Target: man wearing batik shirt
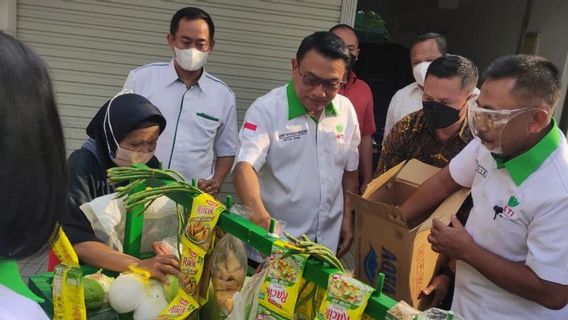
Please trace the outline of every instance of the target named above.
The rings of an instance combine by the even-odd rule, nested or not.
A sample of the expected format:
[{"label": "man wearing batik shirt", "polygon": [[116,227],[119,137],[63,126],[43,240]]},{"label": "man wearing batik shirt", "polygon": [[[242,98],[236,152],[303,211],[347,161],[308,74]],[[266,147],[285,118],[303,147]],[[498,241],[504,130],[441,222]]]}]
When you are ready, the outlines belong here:
[{"label": "man wearing batik shirt", "polygon": [[476,85],[478,77],[477,67],[469,59],[456,55],[446,55],[433,61],[428,69],[424,85],[423,104],[423,109],[407,115],[396,124],[384,142],[380,158],[374,176],[378,176],[401,162],[411,159],[417,159],[425,163],[438,167],[445,167],[453,157],[463,149],[472,138],[466,119],[468,104],[473,102],[478,92]]}]

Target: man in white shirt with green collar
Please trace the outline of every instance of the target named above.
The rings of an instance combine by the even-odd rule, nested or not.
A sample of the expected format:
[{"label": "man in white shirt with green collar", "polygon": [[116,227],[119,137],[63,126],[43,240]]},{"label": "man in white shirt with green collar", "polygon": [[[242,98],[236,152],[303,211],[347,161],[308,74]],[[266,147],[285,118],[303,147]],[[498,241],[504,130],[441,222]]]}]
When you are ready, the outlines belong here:
[{"label": "man in white shirt with green collar", "polygon": [[327,246],[341,255],[349,249],[353,236],[352,214],[348,203],[344,203],[343,191],[358,192],[358,147],[360,136],[356,113],[349,99],[337,94],[349,62],[349,53],[343,41],[331,32],[316,32],[303,40],[292,63],[292,80],[286,85],[275,89],[255,101],[246,113],[243,126],[239,134],[240,149],[237,154],[235,174],[235,185],[242,202],[253,211],[252,220],[259,225],[267,228],[272,217],[286,222],[285,230],[296,236],[305,234],[312,239]]},{"label": "man in white shirt with green collar", "polygon": [[471,187],[474,205],[464,228],[456,218],[452,217],[452,227],[435,220],[429,238],[433,250],[457,260],[453,310],[468,319],[568,319],[568,229],[568,146],[563,134],[551,117],[559,98],[560,82],[558,69],[544,58],[526,55],[505,56],[493,62],[486,71],[477,104],[469,107],[469,124],[476,138],[441,171],[423,184],[401,207],[410,220],[416,223],[428,216],[428,210],[459,188]]}]

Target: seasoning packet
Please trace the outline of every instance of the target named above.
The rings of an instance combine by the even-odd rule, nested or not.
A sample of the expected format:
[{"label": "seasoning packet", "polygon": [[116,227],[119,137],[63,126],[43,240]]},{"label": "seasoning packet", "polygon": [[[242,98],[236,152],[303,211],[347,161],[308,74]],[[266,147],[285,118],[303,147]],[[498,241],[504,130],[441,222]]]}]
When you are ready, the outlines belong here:
[{"label": "seasoning packet", "polygon": [[302,278],[300,293],[296,307],[296,320],[312,320],[315,318],[325,294],[325,289],[319,287],[312,282]]},{"label": "seasoning packet", "polygon": [[84,291],[82,281],[82,273],[78,262],[78,258],[70,242],[64,232],[62,228],[59,228],[57,239],[52,248],[53,252],[62,263],[55,267],[52,288],[54,319],[60,320],[69,319],[74,319],[81,320],[86,319],[86,309],[84,301]]},{"label": "seasoning packet", "polygon": [[71,319],[86,319],[86,310],[84,302],[84,293],[82,285],[82,273],[79,267],[75,266],[71,266],[64,264],[58,264],[54,270],[54,276],[52,284],[53,303],[54,313],[54,319],[60,320]]},{"label": "seasoning packet", "polygon": [[181,237],[182,251],[180,261],[180,285],[181,289],[178,294],[160,314],[158,319],[184,319],[190,315],[207,301],[207,291],[200,290],[202,282],[208,285],[210,276],[206,262],[208,261],[207,256],[214,240],[214,229],[221,213],[225,210],[225,207],[210,195],[204,193],[194,198],[190,215]]},{"label": "seasoning packet", "polygon": [[331,276],[328,282],[328,286],[326,294],[316,318],[318,320],[356,319],[360,319],[363,314],[369,298],[374,290],[374,289],[356,279],[340,273],[336,273]]},{"label": "seasoning packet", "polygon": [[404,301],[400,301],[388,310],[385,319],[388,320],[414,320],[419,313],[419,311],[414,308]]},{"label": "seasoning packet", "polygon": [[308,258],[308,254],[292,254],[289,249],[295,249],[295,247],[289,243],[281,240],[276,240],[273,244],[271,256],[268,258],[267,271],[266,277],[261,287],[259,294],[259,306],[257,314],[257,320],[265,319],[290,320],[294,319],[295,308],[298,297],[305,264]]}]

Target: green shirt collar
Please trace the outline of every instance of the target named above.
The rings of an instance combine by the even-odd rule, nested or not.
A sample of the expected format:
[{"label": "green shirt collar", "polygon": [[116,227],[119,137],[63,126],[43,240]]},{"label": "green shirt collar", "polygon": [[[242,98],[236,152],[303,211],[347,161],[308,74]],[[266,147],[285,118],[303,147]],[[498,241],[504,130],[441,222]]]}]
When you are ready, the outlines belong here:
[{"label": "green shirt collar", "polygon": [[0,260],[0,284],[20,295],[28,298],[39,303],[43,303],[44,299],[41,298],[34,294],[24,283],[22,279],[19,271],[18,266],[15,260]]},{"label": "green shirt collar", "polygon": [[[296,94],[294,89],[293,80],[290,80],[287,86],[287,95],[289,111],[288,114],[288,119],[290,120],[305,114],[309,116],[317,122],[317,120],[307,113],[305,108],[300,101]],[[325,112],[326,116],[337,116],[337,110],[331,101],[325,108]]]},{"label": "green shirt collar", "polygon": [[552,119],[553,125],[549,132],[536,144],[530,149],[514,158],[507,161],[501,157],[492,154],[497,164],[497,169],[505,168],[517,186],[519,186],[533,173],[539,168],[542,164],[560,145],[561,137],[556,122]]}]

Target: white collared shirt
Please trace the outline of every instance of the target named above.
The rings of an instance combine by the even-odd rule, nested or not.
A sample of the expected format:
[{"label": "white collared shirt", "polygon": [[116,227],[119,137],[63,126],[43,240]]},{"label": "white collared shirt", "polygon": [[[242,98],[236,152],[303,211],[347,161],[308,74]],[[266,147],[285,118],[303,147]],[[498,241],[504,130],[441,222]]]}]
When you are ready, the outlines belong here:
[{"label": "white collared shirt", "polygon": [[[564,285],[568,284],[568,192],[568,148],[563,133],[555,127],[560,137],[560,144],[542,163],[534,172],[526,171],[528,177],[523,180],[514,178],[506,168],[499,168],[488,150],[476,138],[451,161],[449,167],[452,178],[460,185],[471,188],[474,206],[467,221],[466,228],[473,238],[476,244],[510,261],[523,263],[534,271],[539,278]],[[536,303],[520,297],[497,286],[471,266],[462,261],[458,261],[452,310],[468,319],[568,319],[568,307],[558,310],[550,310]],[[527,166],[516,166],[521,169],[526,170]]]},{"label": "white collared shirt", "polygon": [[342,179],[345,171],[355,171],[358,166],[358,146],[360,139],[359,129],[355,111],[350,101],[339,94],[331,101],[336,110],[335,115],[323,112],[317,123],[305,113],[289,119],[289,109],[286,85],[275,89],[255,101],[247,111],[239,136],[240,147],[236,162],[249,162],[256,171],[259,179],[262,201],[272,217],[287,222],[284,230],[298,237],[305,234],[312,239],[327,246],[334,251],[337,249],[343,213],[343,200]]},{"label": "white collared shirt", "polygon": [[391,100],[388,109],[385,123],[383,139],[385,139],[392,128],[397,122],[405,116],[422,108],[422,99],[423,91],[416,82],[414,82],[397,91]]},{"label": "white collared shirt", "polygon": [[164,168],[171,168],[180,171],[186,179],[209,179],[213,176],[215,163],[217,157],[235,156],[237,133],[235,96],[226,84],[204,71],[197,83],[189,88],[179,79],[172,60],[168,63],[155,63],[143,66],[131,71],[123,87],[145,97],[160,109],[167,122],[166,128],[159,138],[155,154],[162,163]]}]

